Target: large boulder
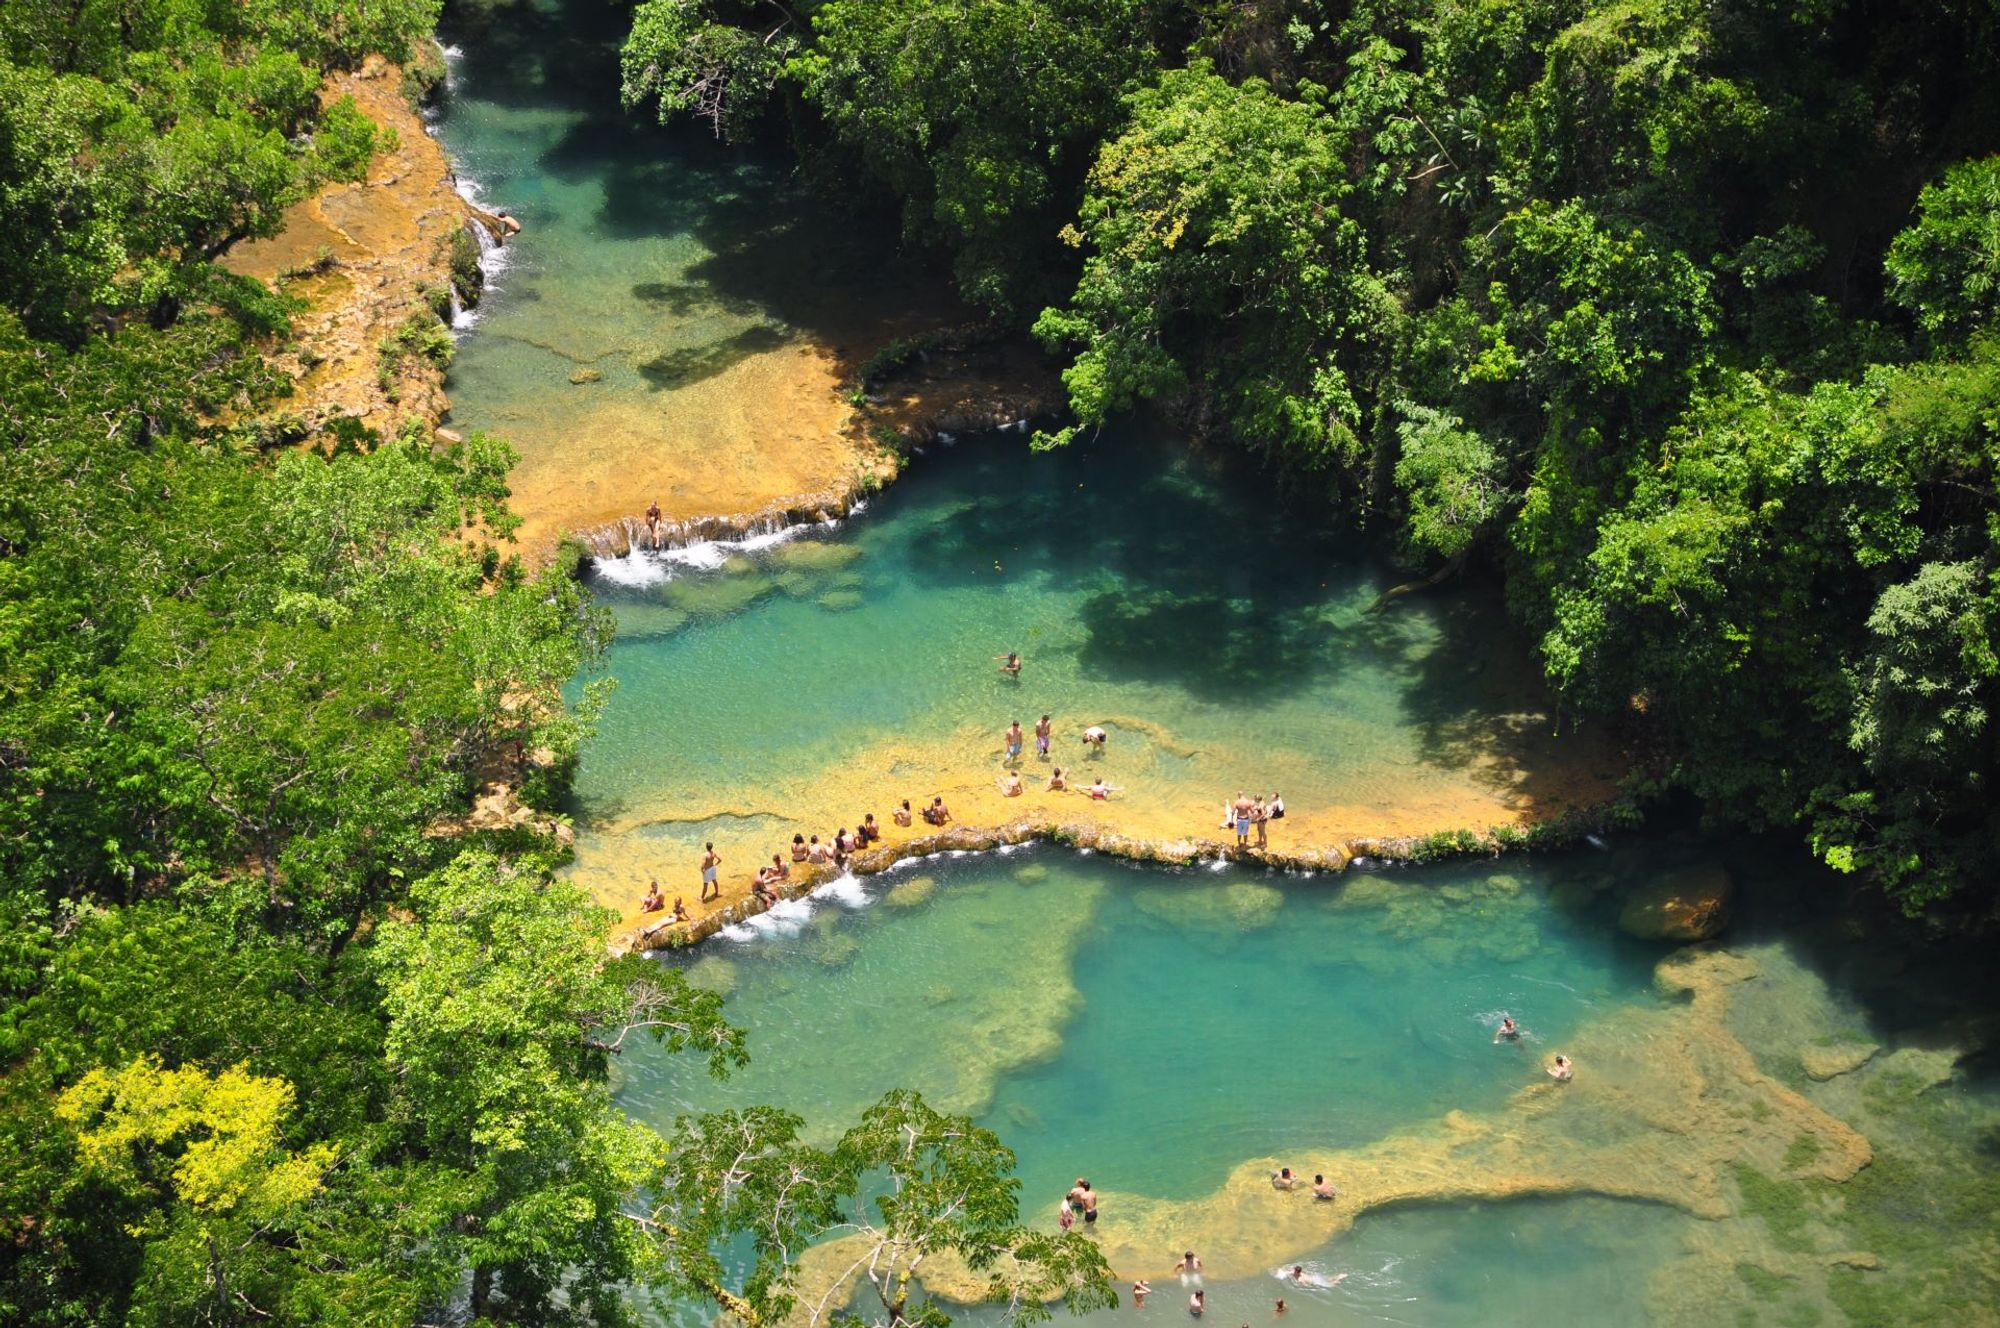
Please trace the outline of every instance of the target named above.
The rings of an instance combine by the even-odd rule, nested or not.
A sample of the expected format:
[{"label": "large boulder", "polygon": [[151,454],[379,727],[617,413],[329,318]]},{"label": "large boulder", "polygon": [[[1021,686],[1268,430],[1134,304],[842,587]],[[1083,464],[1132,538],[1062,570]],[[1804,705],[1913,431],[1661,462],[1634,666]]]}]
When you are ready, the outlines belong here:
[{"label": "large boulder", "polygon": [[1667,873],[1637,888],[1626,901],[1620,917],[1621,929],[1640,939],[1688,942],[1708,939],[1720,933],[1727,924],[1733,889],[1732,877],[1720,864],[1708,864]]}]

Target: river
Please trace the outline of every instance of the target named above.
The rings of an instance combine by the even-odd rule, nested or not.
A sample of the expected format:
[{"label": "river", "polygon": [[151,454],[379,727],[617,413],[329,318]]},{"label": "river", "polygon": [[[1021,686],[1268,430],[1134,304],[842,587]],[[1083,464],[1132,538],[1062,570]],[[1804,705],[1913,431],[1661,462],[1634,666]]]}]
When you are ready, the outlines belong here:
[{"label": "river", "polygon": [[[1179,1321],[1187,1294],[1163,1274],[1184,1247],[1202,1252],[1216,1322],[1268,1325],[1280,1296],[1299,1325],[1994,1323],[2000,1298],[2000,1084],[1978,1047],[1997,1022],[1978,955],[1906,940],[1785,841],[1718,836],[1667,815],[1656,828],[1557,855],[1311,877],[1244,867],[1142,869],[1049,846],[910,862],[735,928],[681,962],[751,1031],[752,1067],[722,1085],[649,1050],[623,1058],[620,1100],[642,1120],[761,1100],[792,1106],[824,1137],[888,1087],[909,1086],[998,1130],[1019,1155],[1025,1219],[1053,1224],[1056,1200],[1080,1172],[1106,1194],[1098,1235],[1122,1275],[1152,1275],[1157,1295],[1135,1318]],[[1278,841],[1479,826],[1534,816],[1601,792],[1618,773],[1616,750],[1556,725],[1489,587],[1476,584],[1367,611],[1395,573],[1313,504],[1287,501],[1267,477],[1135,420],[1070,453],[1038,457],[1008,430],[939,446],[840,528],[599,565],[592,579],[621,627],[607,667],[619,684],[579,772],[577,877],[627,908],[649,877],[693,900],[693,853],[714,841],[735,873],[790,841],[941,794],[965,817],[1105,815],[1135,834],[1216,836],[1220,802],[1239,788],[1287,795]],[[527,224],[452,369],[455,421],[496,430],[522,449],[521,502],[547,527],[635,513],[659,483],[718,512],[765,440],[806,468],[829,419],[842,337],[923,287],[923,274],[813,201],[779,164],[628,122],[615,109],[617,8],[551,1],[454,11],[454,87],[439,132],[463,175]],[[1614,919],[1631,886],[1691,864],[1724,866],[1738,883],[1737,919],[1720,947],[1689,953],[1623,936]],[[1054,721],[1053,760],[1023,759],[1029,792],[1001,799],[1001,727]],[[1043,788],[1052,767],[1068,763],[1121,789],[1104,810]],[[1275,1165],[1329,1173],[1343,1196],[1328,1206],[1268,1184]],[[692,1325],[708,1313],[633,1291],[652,1318]],[[1542,1070],[1556,1050],[1576,1057],[1577,1079],[1559,1087]],[[1089,722],[1112,733],[1103,755],[1086,759],[1076,733]],[[1492,1041],[1502,1011],[1529,1029],[1520,1046]],[[992,656],[1023,651],[1022,676],[1002,676]]]}]

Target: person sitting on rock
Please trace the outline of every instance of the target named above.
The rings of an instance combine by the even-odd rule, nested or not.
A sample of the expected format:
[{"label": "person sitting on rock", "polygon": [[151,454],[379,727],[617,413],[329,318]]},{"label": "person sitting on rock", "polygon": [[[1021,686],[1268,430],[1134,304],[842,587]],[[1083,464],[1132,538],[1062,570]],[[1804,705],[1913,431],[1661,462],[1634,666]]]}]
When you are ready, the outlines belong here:
[{"label": "person sitting on rock", "polygon": [[1332,1201],[1338,1196],[1334,1186],[1326,1180],[1323,1174],[1316,1174],[1314,1178],[1313,1194],[1314,1200]]},{"label": "person sitting on rock", "polygon": [[909,828],[912,823],[913,816],[909,801],[906,798],[892,814],[893,821],[900,827]]},{"label": "person sitting on rock", "polygon": [[944,826],[950,819],[950,813],[941,796],[934,796],[933,803],[924,811],[925,819],[935,826]]},{"label": "person sitting on rock", "polygon": [[656,880],[650,883],[649,889],[642,901],[641,912],[648,913],[664,909],[664,899]]},{"label": "person sitting on rock", "polygon": [[997,786],[1004,797],[1016,797],[1022,794],[1023,788],[1019,774],[1015,772],[1010,771],[996,781]]},{"label": "person sitting on rock", "polygon": [[1054,768],[1047,783],[1047,791],[1067,791],[1069,786],[1062,768]]}]

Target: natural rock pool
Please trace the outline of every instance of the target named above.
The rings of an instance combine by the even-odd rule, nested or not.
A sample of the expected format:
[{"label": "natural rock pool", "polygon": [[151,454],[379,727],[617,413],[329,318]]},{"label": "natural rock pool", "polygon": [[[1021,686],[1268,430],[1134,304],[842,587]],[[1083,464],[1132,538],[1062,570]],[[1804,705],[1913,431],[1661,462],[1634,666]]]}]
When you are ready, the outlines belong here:
[{"label": "natural rock pool", "polygon": [[[769,1100],[831,1131],[888,1088],[907,1085],[994,1128],[1018,1151],[1026,1217],[1053,1223],[1056,1200],[1080,1173],[1107,1195],[1098,1233],[1119,1272],[1155,1280],[1142,1319],[1180,1321],[1187,1293],[1164,1273],[1185,1247],[1206,1259],[1213,1322],[1267,1327],[1281,1294],[1298,1325],[2000,1323],[2000,1085],[1983,1047],[1995,1029],[1990,979],[1973,958],[1874,940],[1842,888],[1779,848],[1686,830],[1614,839],[1609,849],[1376,874],[1289,876],[1252,869],[1145,870],[1052,847],[919,861],[781,908],[674,962],[728,995],[729,1016],[751,1030],[752,1066],[723,1085],[646,1050],[622,1058],[622,1101],[657,1126],[688,1110]],[[1466,585],[1367,610],[1396,574],[1310,502],[1288,503],[1265,474],[1137,423],[1052,457],[1005,431],[938,448],[841,529],[603,565],[594,582],[620,623],[608,670],[619,683],[580,772],[578,878],[628,911],[651,876],[694,903],[698,846],[715,841],[736,881],[781,844],[943,793],[964,821],[1091,815],[1083,798],[1048,795],[1030,744],[1022,799],[998,796],[1001,728],[1054,715],[1057,761],[1124,790],[1100,814],[1134,835],[1217,838],[1221,800],[1241,788],[1287,795],[1273,844],[1495,825],[1601,795],[1623,766],[1595,731],[1561,732],[1489,587]],[[662,506],[727,511],[771,455],[807,474],[834,409],[832,349],[864,296],[893,302],[893,284],[782,174],[628,124],[615,111],[615,8],[549,2],[460,9],[462,53],[441,136],[464,174],[527,224],[450,380],[458,423],[492,428],[523,449],[519,502],[544,531]],[[1720,946],[1681,952],[1624,938],[1614,926],[1621,893],[1676,865],[1723,861],[1739,883],[1738,921]],[[1328,1172],[1343,1192],[1332,1206],[1269,1187],[1276,1165]],[[1577,1057],[1577,1080],[1557,1088],[1540,1066],[1557,1049]],[[1491,1042],[1502,1010],[1530,1030],[1520,1047]],[[1280,1286],[1271,1272],[1295,1262],[1331,1286]],[[1078,760],[1085,723],[1112,733],[1102,758]],[[710,1317],[634,1293],[666,1322]],[[1020,679],[1001,677],[993,655],[1024,652]]]},{"label": "natural rock pool", "polygon": [[[1298,1324],[1991,1322],[1995,1270],[1991,1141],[2000,1118],[2000,1088],[1988,1072],[1953,1065],[1970,1030],[1959,994],[1974,969],[1915,968],[1815,919],[1813,895],[1828,883],[1757,843],[1652,835],[1597,850],[1447,867],[1302,878],[1243,870],[1163,872],[1045,847],[913,862],[770,913],[679,962],[752,1030],[751,1067],[719,1085],[689,1063],[643,1050],[622,1063],[622,1101],[661,1128],[686,1111],[782,1100],[830,1135],[893,1083],[995,1128],[1019,1154],[1025,1214],[1053,1225],[1057,1200],[1080,1173],[1104,1194],[1097,1237],[1122,1276],[1150,1275],[1156,1292],[1138,1318],[1180,1320],[1188,1293],[1165,1272],[1186,1247],[1201,1253],[1215,1322],[1269,1324],[1280,1295]],[[1680,949],[1625,939],[1613,922],[1625,887],[1684,863],[1722,859],[1744,884],[1744,915],[1727,946]],[[1331,1205],[1269,1185],[1276,1166],[1329,1175],[1342,1192]],[[1575,1058],[1576,1079],[1559,1087],[1542,1070],[1558,1049]],[[1492,1041],[1503,1010],[1528,1030],[1519,1046]],[[1274,1275],[1296,1263],[1329,1285],[1281,1285]],[[1818,1081],[1817,1074],[1873,1049],[1859,1069]]]}]

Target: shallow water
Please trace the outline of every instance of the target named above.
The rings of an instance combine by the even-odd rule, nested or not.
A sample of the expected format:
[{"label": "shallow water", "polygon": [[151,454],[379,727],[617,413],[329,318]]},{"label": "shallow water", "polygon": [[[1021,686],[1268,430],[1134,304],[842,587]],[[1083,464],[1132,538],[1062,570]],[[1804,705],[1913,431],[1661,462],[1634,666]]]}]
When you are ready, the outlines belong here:
[{"label": "shallow water", "polygon": [[628,10],[594,0],[461,0],[445,18],[451,80],[435,126],[465,189],[486,206],[509,211],[525,229],[498,254],[501,264],[447,378],[455,425],[496,431],[522,454],[512,482],[529,543],[553,533],[557,521],[583,528],[639,513],[655,498],[672,514],[734,510],[729,499],[775,465],[828,484],[842,450],[834,433],[842,412],[835,393],[846,343],[870,344],[896,312],[939,304],[925,270],[895,253],[893,225],[860,224],[815,200],[780,157],[727,150],[696,128],[670,132],[623,112],[618,102],[618,49]]},{"label": "shallow water", "polygon": [[[737,928],[684,962],[752,1033],[753,1065],[722,1086],[643,1047],[620,1059],[621,1101],[661,1128],[684,1110],[766,1101],[800,1110],[823,1136],[894,1086],[993,1126],[1018,1151],[1025,1220],[1042,1221],[1080,1170],[1107,1194],[1100,1238],[1159,1287],[1149,1307],[1100,1317],[1181,1321],[1186,1294],[1162,1273],[1191,1224],[1211,1257],[1211,1323],[1269,1326],[1280,1294],[1302,1328],[1381,1322],[1431,1325],[1996,1323],[1999,1088],[1991,1059],[1958,1057],[1993,1025],[1983,960],[1955,969],[1905,945],[1871,946],[1831,884],[1782,855],[1680,833],[1593,853],[1341,878],[1142,870],[1051,848],[917,862]],[[1393,574],[1314,506],[1295,512],[1261,479],[1137,423],[1056,456],[1032,456],[1017,432],[941,447],[842,529],[600,566],[595,583],[620,620],[609,671],[620,683],[579,777],[579,879],[628,907],[650,874],[692,901],[694,852],[713,839],[735,875],[779,843],[940,791],[973,820],[1070,805],[1037,793],[1003,804],[992,789],[1004,723],[1053,713],[1064,765],[1083,723],[1106,723],[1111,749],[1080,767],[1120,785],[1119,822],[1151,836],[1215,835],[1220,800],[1238,788],[1282,789],[1292,809],[1275,842],[1486,825],[1604,786],[1616,756],[1554,728],[1490,586],[1462,586],[1366,612]],[[458,423],[495,429],[523,451],[517,502],[529,511],[642,508],[651,477],[704,454],[722,491],[758,462],[773,427],[817,438],[833,371],[818,362],[901,276],[865,229],[831,222],[781,169],[623,119],[609,57],[624,12],[583,0],[455,5],[448,36],[464,44],[441,133],[465,177],[526,222],[450,378]],[[1676,862],[1722,855],[1745,887],[1721,1024],[1655,987],[1656,948],[1622,939],[1613,926],[1619,888]],[[1279,1205],[1260,1167],[1333,1157],[1403,1198],[1329,1237]],[[1850,1125],[1874,1147],[1870,1167],[1837,1187],[1811,1170]],[[1881,1046],[1861,1069],[1820,1084],[1802,1073],[1807,1052],[1857,1041]],[[1579,1082],[1549,1099],[1539,1061],[1560,1046],[1581,1054]],[[1270,1275],[1282,1258],[1341,1284],[1286,1289]],[[1531,1030],[1526,1046],[1493,1046],[1490,1026],[1504,1008]],[[1465,1199],[1508,1190],[1513,1168],[1559,1198]],[[703,1308],[658,1304],[657,1318],[706,1324]],[[1022,678],[1001,678],[992,655],[1024,651]],[[1666,1202],[1594,1198],[1592,1186]]]},{"label": "shallow water", "polygon": [[[2000,1270],[1991,1256],[1990,1141],[2000,1124],[2000,1084],[1936,1061],[1937,1023],[1965,973],[1922,973],[1816,924],[1810,890],[1826,884],[1786,854],[1678,834],[1560,856],[1342,877],[1145,869],[1047,847],[918,861],[791,906],[673,963],[727,996],[727,1012],[751,1030],[752,1065],[722,1084],[647,1047],[623,1058],[620,1101],[663,1131],[683,1112],[778,1100],[801,1112],[823,1142],[889,1086],[908,1086],[997,1130],[1018,1155],[1024,1222],[1053,1223],[1056,1201],[1080,1172],[1105,1196],[1096,1232],[1123,1278],[1151,1275],[1153,1299],[1096,1316],[1104,1322],[1182,1320],[1188,1292],[1167,1270],[1185,1242],[1206,1253],[1210,1323],[1270,1325],[1280,1296],[1290,1325],[1421,1325],[1988,1322]],[[1738,949],[1754,978],[1733,989],[1729,1027],[1710,1027],[1699,1045],[1749,1050],[1771,1078],[1682,1044],[1687,1006],[1656,988],[1653,968],[1672,948],[1625,939],[1612,924],[1624,885],[1720,851],[1748,892]],[[1876,1153],[1847,1214],[1779,1241],[1733,1185],[1740,1168],[1781,1170],[1755,1126],[1794,1091],[1868,1133]],[[1215,1203],[1245,1161],[1407,1153],[1414,1200],[1370,1211],[1331,1239],[1305,1238],[1267,1213],[1312,1202],[1256,1181]],[[1439,1165],[1424,1136],[1451,1120],[1457,1132],[1533,1130],[1530,1153],[1586,1158],[1571,1198],[1477,1199],[1505,1175]],[[1696,1217],[1687,1204],[1622,1201],[1590,1193],[1649,1183],[1650,1134],[1720,1178],[1722,1208]],[[1822,1251],[1871,1251],[1908,1222],[1897,1198],[1863,1197],[1864,1180],[1924,1158],[1922,1233],[1875,1273],[1830,1273]],[[1799,1074],[1800,1052],[1832,1037],[1881,1039],[1877,1064],[1824,1085]],[[1534,1106],[1543,1061],[1558,1048],[1579,1055],[1579,1083]],[[1866,1313],[1864,1276],[1890,1287],[1903,1312],[1892,1321]],[[1506,1010],[1528,1030],[1524,1045],[1495,1045],[1490,1030]],[[1888,1100],[1944,1065],[1920,1110]],[[1656,1112],[1665,1083],[1693,1092],[1681,1116]],[[651,1302],[659,1321],[703,1322],[705,1311]],[[1294,1262],[1307,1269],[1306,1286],[1281,1280]],[[1798,1151],[1790,1125],[1765,1135]],[[1191,1227],[1160,1226],[1161,1213],[1183,1213]],[[954,1311],[987,1328],[992,1311]],[[1652,1061],[1653,1085],[1626,1078]]]},{"label": "shallow water", "polygon": [[[626,1058],[621,1099],[640,1118],[664,1126],[684,1110],[785,1100],[824,1138],[892,1085],[914,1086],[937,1106],[974,1113],[1018,1151],[1028,1220],[1040,1221],[1080,1172],[1105,1192],[1103,1230],[1117,1224],[1120,1192],[1187,1200],[1214,1190],[1244,1158],[1363,1145],[1452,1110],[1491,1111],[1541,1076],[1540,1063],[1598,1012],[1653,1001],[1650,969],[1659,952],[1605,928],[1600,905],[1564,913],[1547,895],[1562,866],[1532,860],[1412,876],[1301,879],[1245,872],[1173,874],[1040,848],[1004,856],[924,861],[869,880],[846,899],[713,948],[691,962],[697,982],[728,987],[730,1011],[752,1028],[751,1066],[722,1084],[652,1052]],[[1300,1324],[1365,1319],[1429,1323],[1510,1321],[1500,1309],[1539,1275],[1573,1262],[1592,1205],[1533,1204],[1375,1216],[1329,1250],[1272,1249],[1270,1254],[1351,1276],[1336,1289],[1278,1288],[1263,1277],[1212,1282],[1213,1316],[1269,1318],[1275,1296],[1288,1296]],[[1638,1274],[1670,1253],[1677,1217],[1663,1208],[1596,1202],[1595,1209],[1632,1208],[1631,1229],[1588,1241],[1620,1268],[1591,1282],[1644,1286]],[[1148,1316],[1182,1313],[1186,1293],[1162,1276]],[[1511,1011],[1529,1033],[1520,1046],[1491,1041],[1500,1012]],[[1161,1248],[1156,1273],[1178,1252]]]},{"label": "shallow water", "polygon": [[[578,781],[583,877],[619,903],[653,874],[678,891],[706,840],[740,871],[803,832],[827,837],[871,811],[885,824],[895,802],[944,794],[961,820],[991,824],[1036,808],[1058,817],[1090,810],[1082,797],[1043,791],[1054,765],[1121,790],[1109,811],[1119,825],[1150,837],[1217,836],[1221,801],[1240,788],[1285,794],[1290,815],[1272,826],[1280,846],[1328,842],[1338,835],[1493,825],[1564,795],[1563,781],[1615,774],[1616,759],[1554,734],[1513,636],[1475,588],[1368,609],[1393,576],[1356,536],[1281,506],[1264,479],[1135,426],[1055,454],[1033,454],[1020,433],[981,435],[937,451],[842,528],[745,551],[699,549],[669,564],[638,556],[600,567],[595,584],[620,621],[609,667],[619,684]],[[1051,760],[1038,760],[1030,742],[1019,766],[1031,791],[1016,801],[998,797],[1004,726],[1047,713],[1056,728]],[[1108,749],[1085,760],[1079,734],[1088,723],[1108,728]],[[1022,675],[1003,676],[994,656],[1022,651]]]}]

